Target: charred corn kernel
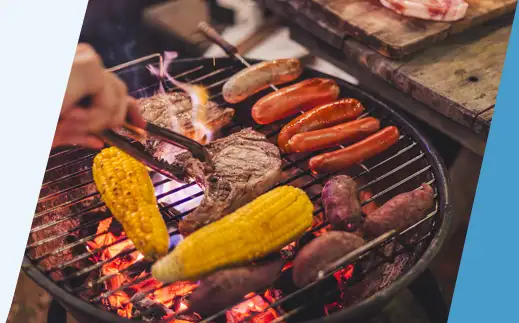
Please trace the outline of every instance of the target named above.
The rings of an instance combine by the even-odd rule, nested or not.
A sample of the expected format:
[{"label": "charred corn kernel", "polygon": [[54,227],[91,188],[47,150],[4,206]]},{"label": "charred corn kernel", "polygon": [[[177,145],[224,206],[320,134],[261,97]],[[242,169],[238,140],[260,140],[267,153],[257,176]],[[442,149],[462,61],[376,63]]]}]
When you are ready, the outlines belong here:
[{"label": "charred corn kernel", "polygon": [[166,225],[158,208],[153,184],[145,166],[125,153],[114,147],[102,150],[93,160],[93,174],[94,180],[103,200],[113,215],[122,225],[127,236],[141,253],[149,260],[157,259],[167,254],[169,243],[169,236]]},{"label": "charred corn kernel", "polygon": [[171,253],[154,264],[152,268],[152,273],[155,278],[163,282],[170,282],[199,279],[221,268],[244,264],[278,251],[301,236],[312,225],[313,215],[313,205],[304,191],[290,186],[282,186],[262,195],[250,203],[218,221],[204,227],[186,237]]}]

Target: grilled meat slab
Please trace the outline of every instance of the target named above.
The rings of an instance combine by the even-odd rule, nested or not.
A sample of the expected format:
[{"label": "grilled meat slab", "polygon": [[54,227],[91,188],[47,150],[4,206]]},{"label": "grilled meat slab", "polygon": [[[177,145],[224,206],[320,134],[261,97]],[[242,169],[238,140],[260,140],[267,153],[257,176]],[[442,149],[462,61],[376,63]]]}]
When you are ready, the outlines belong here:
[{"label": "grilled meat slab", "polygon": [[[169,92],[171,93],[157,94],[151,97],[139,99],[138,102],[143,118],[149,122],[161,127],[169,129],[194,139],[195,132],[195,128],[192,122],[192,106],[190,97],[186,94],[182,92]],[[209,101],[206,106],[207,112],[207,119],[204,125],[212,132],[216,132],[230,123],[235,113],[233,109],[219,107],[216,103]],[[146,147],[153,155],[157,149],[162,149],[161,145],[171,145],[151,139],[145,143]]]},{"label": "grilled meat slab", "polygon": [[212,159],[213,167],[209,166],[192,157],[189,152],[182,152],[172,157],[170,151],[161,151],[165,154],[161,159],[170,163],[176,167],[181,167],[189,177],[194,178],[204,189],[204,196],[199,207],[180,222],[179,229],[183,235],[187,235],[206,225],[219,219],[251,201],[268,190],[277,183],[281,174],[281,159],[279,149],[267,140],[264,135],[248,128],[231,135],[215,140],[206,147]]}]

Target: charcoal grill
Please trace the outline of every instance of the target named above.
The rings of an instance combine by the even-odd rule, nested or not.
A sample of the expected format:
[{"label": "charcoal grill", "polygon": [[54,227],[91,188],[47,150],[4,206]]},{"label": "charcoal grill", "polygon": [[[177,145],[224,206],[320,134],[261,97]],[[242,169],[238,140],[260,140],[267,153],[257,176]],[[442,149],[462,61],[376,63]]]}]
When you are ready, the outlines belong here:
[{"label": "charcoal grill", "polygon": [[[368,189],[373,195],[372,199],[379,205],[397,194],[415,189],[427,181],[435,190],[435,205],[424,220],[399,234],[391,233],[371,242],[364,249],[345,256],[345,263],[355,266],[353,278],[331,285],[333,275],[328,275],[315,284],[296,292],[282,275],[272,290],[283,294],[274,300],[256,291],[277,315],[276,321],[311,321],[340,322],[357,321],[385,305],[396,293],[406,287],[424,271],[443,243],[451,220],[448,183],[443,163],[434,148],[406,118],[370,94],[337,78],[342,97],[354,97],[362,102],[370,115],[379,118],[383,125],[396,125],[401,131],[402,136],[397,144],[387,151],[348,170],[348,174],[358,180],[362,189]],[[130,255],[135,249],[126,250],[111,258],[94,263],[91,259],[107,249],[125,241],[124,236],[109,244],[93,250],[86,247],[87,243],[105,232],[96,232],[101,220],[111,217],[101,201],[92,179],[91,164],[95,151],[72,147],[51,152],[45,174],[23,262],[23,270],[81,322],[127,322],[131,321],[116,314],[116,309],[105,306],[107,298],[122,290],[127,291],[148,278],[150,264],[140,261],[118,272],[105,275],[100,274],[101,267]],[[212,59],[191,59],[174,61],[168,69],[169,74],[181,81],[206,85],[211,92],[213,101],[225,105],[220,93],[223,83],[243,66],[231,58]],[[320,201],[320,191],[329,176],[313,175],[307,168],[307,160],[315,154],[283,154],[283,175],[281,183],[302,187],[315,204],[315,217],[322,216],[323,210]],[[127,84],[133,97],[150,96],[162,87],[172,91],[172,84],[152,76],[146,68],[147,64],[161,64],[161,56],[156,54],[118,67],[114,69]],[[174,222],[194,209],[182,209],[182,205],[192,202],[203,194],[199,191],[189,196],[185,194],[172,201],[164,202],[168,197],[175,196],[196,184],[184,183],[159,194],[158,198],[164,217],[171,226],[170,233],[175,235]],[[267,126],[258,126],[250,119],[250,106],[269,89],[238,105],[230,106],[236,110],[235,122],[221,132],[223,136],[249,126],[265,134],[274,143],[278,132],[286,120]],[[107,290],[104,283],[109,279],[145,271],[143,275],[117,289]],[[320,303],[335,300],[342,282],[346,286],[340,298],[344,306],[328,311]],[[301,78],[318,77],[334,77],[306,68]],[[131,320],[144,321],[153,310],[142,310]],[[207,320],[217,322],[222,321],[226,311],[222,311]],[[141,294],[150,295],[165,286],[141,290]],[[166,186],[170,179],[155,180],[155,187]],[[122,230],[115,221],[107,230],[111,232]],[[163,321],[173,321],[171,315]],[[322,228],[325,223],[316,227],[314,231]],[[262,313],[256,313],[251,317],[257,317]]]}]

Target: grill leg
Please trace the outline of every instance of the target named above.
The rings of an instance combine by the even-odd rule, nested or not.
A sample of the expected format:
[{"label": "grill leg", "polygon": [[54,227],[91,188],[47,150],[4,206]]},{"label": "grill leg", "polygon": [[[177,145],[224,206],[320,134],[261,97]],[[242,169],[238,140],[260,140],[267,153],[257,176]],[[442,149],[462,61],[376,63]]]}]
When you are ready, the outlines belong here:
[{"label": "grill leg", "polygon": [[67,323],[67,313],[66,311],[57,301],[53,299],[50,304],[48,311],[47,318],[47,323]]},{"label": "grill leg", "polygon": [[414,281],[410,284],[409,289],[415,298],[421,305],[429,317],[431,323],[447,323],[448,317],[449,309],[444,299],[437,282],[431,271],[428,269]]}]

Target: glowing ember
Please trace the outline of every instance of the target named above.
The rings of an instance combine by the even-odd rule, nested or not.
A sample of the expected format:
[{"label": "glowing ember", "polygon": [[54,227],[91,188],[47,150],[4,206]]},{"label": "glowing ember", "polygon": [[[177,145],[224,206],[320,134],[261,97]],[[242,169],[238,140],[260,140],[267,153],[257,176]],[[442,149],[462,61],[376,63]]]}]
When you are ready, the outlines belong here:
[{"label": "glowing ember", "polygon": [[[184,83],[177,80],[168,73],[168,68],[173,60],[178,56],[176,52],[164,52],[164,61],[160,68],[158,69],[152,65],[148,65],[147,67],[150,72],[161,79],[168,79],[172,84],[188,94],[190,96],[192,105],[192,122],[195,129],[195,135],[193,139],[198,141],[204,144],[209,143],[212,139],[212,131],[206,127],[207,118],[206,105],[209,99],[209,93],[203,86]],[[165,91],[161,84],[159,91],[164,92]],[[173,129],[178,129],[177,125],[172,125]]]},{"label": "glowing ember", "polygon": [[115,308],[121,308],[117,310],[118,315],[122,317],[129,318],[133,317],[132,316],[132,312],[133,306],[131,303],[128,303],[129,297],[123,292],[116,292],[115,294],[109,297],[109,301],[110,305],[111,306]]},{"label": "glowing ember", "polygon": [[[226,313],[227,322],[242,322],[251,316],[257,315],[251,319],[250,322],[259,323],[264,323],[272,321],[278,317],[277,313],[272,309],[265,310],[270,306],[261,296],[255,296],[251,298],[234,307]],[[255,294],[250,294],[249,297]]]},{"label": "glowing ember", "polygon": [[314,230],[313,234],[318,237],[331,229],[331,225],[327,225],[319,229],[315,230],[315,229],[323,225],[325,221],[325,219],[323,213],[321,213],[313,217],[313,223],[310,230]]},{"label": "glowing ember", "polygon": [[[129,318],[133,317],[134,306],[131,301],[138,301],[144,299],[160,304],[167,308],[173,306],[173,301],[179,297],[183,298],[187,295],[197,286],[196,283],[185,283],[181,282],[164,287],[163,284],[150,277],[147,279],[148,274],[144,271],[136,275],[131,275],[126,269],[140,261],[144,258],[138,251],[134,251],[123,257],[118,257],[121,253],[134,249],[132,242],[128,240],[120,241],[124,239],[124,233],[117,237],[114,233],[108,231],[113,221],[113,218],[109,218],[100,222],[97,229],[97,236],[94,240],[87,243],[88,247],[95,255],[90,259],[94,262],[109,261],[102,266],[100,272],[103,277],[105,277],[104,284],[107,290],[112,290],[120,288],[122,286],[129,286],[133,290],[139,291],[132,298],[124,291],[116,291],[105,299],[103,299],[103,304],[117,311],[118,315],[122,317]],[[178,310],[185,309],[186,305],[181,303]],[[95,252],[101,248],[106,248],[100,252]],[[130,283],[139,281],[133,284]]]},{"label": "glowing ember", "polygon": [[350,265],[348,266],[342,270],[338,271],[334,274],[334,276],[337,280],[338,281],[343,281],[351,279],[353,276],[354,270],[354,266],[352,265]]}]

